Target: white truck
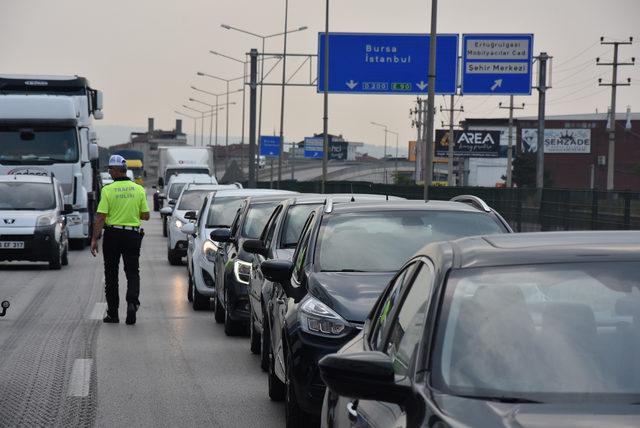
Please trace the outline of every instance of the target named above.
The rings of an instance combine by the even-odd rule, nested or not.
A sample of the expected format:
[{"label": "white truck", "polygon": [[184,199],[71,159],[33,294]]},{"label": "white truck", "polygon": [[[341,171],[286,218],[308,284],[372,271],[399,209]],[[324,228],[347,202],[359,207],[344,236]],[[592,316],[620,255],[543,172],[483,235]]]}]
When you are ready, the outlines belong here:
[{"label": "white truck", "polygon": [[159,152],[158,185],[162,187],[169,182],[170,176],[178,174],[201,174],[214,175],[213,151],[212,148],[206,148],[165,146],[167,147],[158,147]]},{"label": "white truck", "polygon": [[91,88],[86,78],[75,76],[48,76],[0,75],[0,174],[19,174],[54,175],[61,183],[64,193],[65,203],[72,205],[74,211],[66,216],[71,247],[82,249],[89,239],[99,191],[97,160],[98,156],[97,136],[93,126],[93,119],[102,119],[102,93]]}]

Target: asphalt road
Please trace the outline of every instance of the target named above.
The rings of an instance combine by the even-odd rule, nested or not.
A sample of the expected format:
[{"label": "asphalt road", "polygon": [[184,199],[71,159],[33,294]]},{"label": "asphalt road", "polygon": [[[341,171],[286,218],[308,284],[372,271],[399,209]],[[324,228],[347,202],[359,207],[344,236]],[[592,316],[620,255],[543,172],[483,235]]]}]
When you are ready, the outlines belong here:
[{"label": "asphalt road", "polygon": [[157,213],[152,213],[152,219],[146,223],[141,258],[141,305],[136,326],[124,325],[126,280],[120,272],[121,324],[103,324],[104,297],[103,267],[101,255],[95,260],[87,250],[70,252],[70,264],[59,271],[49,271],[46,265],[27,263],[0,263],[0,298],[12,301],[8,314],[0,320],[0,426],[37,426],[162,427],[166,426],[273,427],[284,425],[284,409],[281,403],[271,402],[268,397],[266,375],[260,370],[258,358],[250,354],[248,338],[228,338],[214,320],[212,312],[193,312],[186,299],[187,286],[185,266],[170,266],[166,259],[166,241],[161,234],[161,224]]}]

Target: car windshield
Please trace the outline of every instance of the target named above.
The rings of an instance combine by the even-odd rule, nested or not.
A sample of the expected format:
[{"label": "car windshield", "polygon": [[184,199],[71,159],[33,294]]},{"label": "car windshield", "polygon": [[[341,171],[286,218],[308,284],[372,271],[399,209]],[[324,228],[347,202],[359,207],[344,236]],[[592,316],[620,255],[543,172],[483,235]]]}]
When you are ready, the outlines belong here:
[{"label": "car windshield", "polygon": [[480,396],[513,396],[544,401],[575,398],[579,400],[614,398],[634,394],[633,402],[640,401],[640,262],[599,262],[463,269],[451,272],[449,279],[434,352],[434,381],[438,387],[454,394]]},{"label": "car windshield", "polygon": [[176,183],[172,184],[169,190],[168,197],[170,199],[176,200],[179,197],[182,190],[185,187],[186,183]]},{"label": "car windshield", "polygon": [[206,226],[207,228],[220,227],[229,227],[233,221],[237,212],[240,207],[242,202],[246,197],[241,196],[237,197],[214,197],[209,209]]},{"label": "car windshield", "polygon": [[491,216],[478,212],[423,211],[397,211],[366,212],[342,214],[328,217],[323,221],[318,238],[317,262],[322,271],[341,271],[350,270],[370,272],[382,271],[387,272],[395,271],[420,248],[432,242],[449,240],[472,235],[503,233],[506,232]]},{"label": "car windshield", "polygon": [[198,210],[201,206],[205,197],[211,190],[185,190],[182,194],[179,201],[177,208],[179,210]]},{"label": "car windshield", "polygon": [[322,204],[303,204],[301,205],[295,205],[290,207],[285,218],[283,227],[281,247],[284,248],[294,248],[297,244],[300,234],[310,212],[320,206]]},{"label": "car windshield", "polygon": [[2,126],[0,130],[0,164],[7,164],[62,163],[78,162],[78,146],[76,129],[72,127],[37,127],[27,128]]},{"label": "car windshield", "polygon": [[56,208],[55,198],[52,184],[48,183],[5,182],[0,183],[0,210],[49,210]]},{"label": "car windshield", "polygon": [[265,203],[255,204],[249,207],[244,224],[241,235],[246,238],[255,239],[259,238],[271,214],[279,202],[271,202]]}]

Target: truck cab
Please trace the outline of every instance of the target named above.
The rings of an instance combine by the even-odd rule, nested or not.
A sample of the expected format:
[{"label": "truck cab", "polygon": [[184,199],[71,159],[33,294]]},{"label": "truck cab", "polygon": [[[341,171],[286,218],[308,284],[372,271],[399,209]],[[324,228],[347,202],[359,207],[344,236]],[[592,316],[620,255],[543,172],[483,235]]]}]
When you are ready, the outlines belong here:
[{"label": "truck cab", "polygon": [[91,88],[86,78],[75,76],[0,75],[0,155],[0,174],[33,174],[48,175],[53,172],[63,187],[65,202],[73,206],[73,212],[67,216],[70,242],[75,248],[83,248],[89,238],[99,190],[97,135],[93,127],[93,119],[102,119],[102,93]]}]

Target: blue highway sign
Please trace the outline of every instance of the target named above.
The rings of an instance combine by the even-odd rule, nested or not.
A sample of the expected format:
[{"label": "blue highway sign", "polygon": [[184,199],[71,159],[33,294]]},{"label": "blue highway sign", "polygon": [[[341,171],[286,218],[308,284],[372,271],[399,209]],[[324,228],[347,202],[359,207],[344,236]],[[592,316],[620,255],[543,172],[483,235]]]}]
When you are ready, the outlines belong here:
[{"label": "blue highway sign", "polygon": [[533,34],[464,34],[462,40],[462,84],[461,93],[467,95],[530,95],[532,84],[532,66]]},{"label": "blue highway sign", "polygon": [[[382,94],[426,94],[428,90],[429,34],[379,34],[357,33],[329,33],[329,80],[328,91],[334,93]],[[436,37],[436,79],[435,90],[437,94],[455,94],[457,85],[458,34],[443,34]],[[324,33],[319,33],[318,52],[318,67],[317,92],[324,92]]]},{"label": "blue highway sign", "polygon": [[324,149],[323,150],[324,144],[323,137],[305,137],[304,142],[304,158],[311,158],[322,159],[323,155]]},{"label": "blue highway sign", "polygon": [[280,153],[280,136],[260,136],[260,155],[268,157],[278,157]]}]

